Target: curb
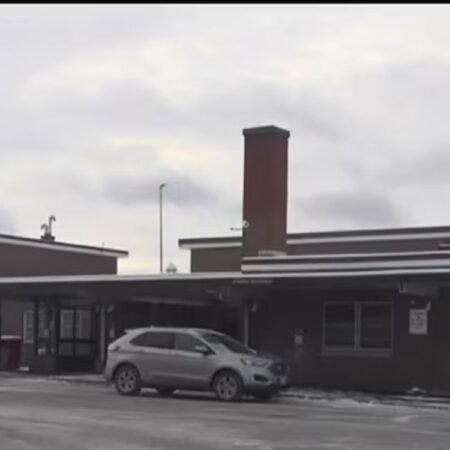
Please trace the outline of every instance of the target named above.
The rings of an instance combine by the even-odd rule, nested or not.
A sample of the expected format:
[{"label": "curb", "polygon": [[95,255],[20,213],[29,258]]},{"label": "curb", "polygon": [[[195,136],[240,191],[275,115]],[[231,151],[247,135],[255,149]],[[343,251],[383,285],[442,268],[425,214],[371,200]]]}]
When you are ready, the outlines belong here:
[{"label": "curb", "polygon": [[[305,400],[317,400],[333,402],[339,400],[349,400],[353,401],[357,404],[375,404],[389,406],[405,406],[417,408],[422,408],[438,410],[450,410],[450,399],[442,398],[405,397],[391,396],[390,398],[370,397],[371,396],[357,398],[350,396],[329,396],[317,394],[311,394],[292,391],[284,391],[279,394],[279,398],[293,398]],[[73,378],[61,376],[53,376],[52,379],[58,381],[63,381],[71,383],[88,384],[106,386],[106,381],[100,379],[89,379]]]},{"label": "curb", "polygon": [[70,378],[62,376],[51,376],[47,378],[51,381],[61,381],[69,383],[80,384],[102,385],[106,386],[106,380],[100,379],[90,379]]},{"label": "curb", "polygon": [[435,398],[437,399],[429,398],[408,398],[391,396],[391,398],[367,397],[363,398],[355,398],[350,396],[328,397],[318,394],[308,394],[292,392],[282,392],[279,397],[290,398],[295,398],[305,400],[325,400],[331,402],[341,400],[350,400],[359,404],[375,404],[389,406],[405,406],[417,408],[422,408],[440,410],[450,410],[450,399]]}]

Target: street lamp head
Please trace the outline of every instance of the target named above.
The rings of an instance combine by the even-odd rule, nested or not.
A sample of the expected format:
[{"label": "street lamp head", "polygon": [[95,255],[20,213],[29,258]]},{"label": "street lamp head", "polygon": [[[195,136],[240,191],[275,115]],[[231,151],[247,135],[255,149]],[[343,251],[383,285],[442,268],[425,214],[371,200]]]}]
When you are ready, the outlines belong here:
[{"label": "street lamp head", "polygon": [[166,185],[166,183],[161,183],[163,184],[160,184],[159,188],[161,189],[165,187]]}]

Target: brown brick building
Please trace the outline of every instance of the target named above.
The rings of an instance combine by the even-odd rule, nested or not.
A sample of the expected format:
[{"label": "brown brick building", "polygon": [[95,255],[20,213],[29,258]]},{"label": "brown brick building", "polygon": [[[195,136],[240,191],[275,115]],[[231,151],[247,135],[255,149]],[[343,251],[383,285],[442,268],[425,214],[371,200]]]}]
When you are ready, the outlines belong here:
[{"label": "brown brick building", "polygon": [[[212,327],[230,333],[257,348],[282,355],[292,363],[291,384],[375,390],[400,391],[416,386],[434,391],[450,392],[450,294],[450,227],[404,228],[305,233],[288,233],[286,228],[287,200],[288,131],[274,126],[244,129],[244,182],[242,234],[238,237],[180,238],[179,247],[191,251],[191,273],[142,276],[121,276],[115,274],[115,260],[125,252],[111,250],[109,255],[91,255],[94,259],[82,262],[76,251],[68,253],[70,261],[50,263],[46,272],[34,272],[40,265],[23,266],[22,277],[0,278],[4,333],[17,333],[20,314],[7,312],[32,306],[34,323],[21,331],[32,338],[30,364],[33,370],[46,371],[102,368],[107,343],[127,328],[152,324]],[[16,268],[22,267],[20,261],[32,258],[22,255]],[[90,339],[84,339],[86,326],[90,331]],[[90,312],[79,315],[78,310]]]},{"label": "brown brick building", "polygon": [[244,130],[245,138],[243,220],[244,225],[242,237],[192,238],[179,240],[180,247],[191,252],[191,272],[231,272],[263,277],[267,283],[247,295],[248,340],[254,346],[283,355],[290,360],[293,368],[293,382],[304,385],[386,390],[400,390],[418,386],[428,389],[450,392],[450,330],[447,325],[450,315],[449,281],[450,267],[450,227],[378,229],[307,233],[287,233],[287,159],[289,132],[272,126]]},{"label": "brown brick building", "polygon": [[[57,242],[52,239],[46,239],[45,235],[40,239],[35,239],[5,235],[0,235],[0,277],[4,279],[11,277],[17,277],[71,275],[117,274],[117,259],[128,256],[128,252],[120,250]],[[0,301],[1,307],[0,311],[1,335],[6,336],[16,336],[22,339],[22,346],[20,362],[20,366],[30,366],[33,341],[34,313],[32,299],[21,301],[9,300],[6,295]],[[93,339],[91,327],[91,306],[81,305],[61,308],[59,320],[62,325],[62,336],[61,353],[71,353],[71,343],[78,339],[83,340],[82,345],[89,350]],[[41,313],[40,320],[44,319]]]}]

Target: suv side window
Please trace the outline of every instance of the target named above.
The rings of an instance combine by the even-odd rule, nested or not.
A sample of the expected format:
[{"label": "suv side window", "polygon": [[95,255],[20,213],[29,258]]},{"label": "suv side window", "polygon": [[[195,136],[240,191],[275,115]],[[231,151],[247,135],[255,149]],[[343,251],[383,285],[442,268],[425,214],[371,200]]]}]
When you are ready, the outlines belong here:
[{"label": "suv side window", "polygon": [[166,349],[173,349],[174,343],[174,333],[168,332],[145,332],[132,339],[129,343],[136,346],[144,347]]},{"label": "suv side window", "polygon": [[200,340],[193,336],[188,334],[182,333],[176,333],[175,338],[175,346],[176,350],[178,350],[196,352],[195,347],[198,346],[206,346]]}]

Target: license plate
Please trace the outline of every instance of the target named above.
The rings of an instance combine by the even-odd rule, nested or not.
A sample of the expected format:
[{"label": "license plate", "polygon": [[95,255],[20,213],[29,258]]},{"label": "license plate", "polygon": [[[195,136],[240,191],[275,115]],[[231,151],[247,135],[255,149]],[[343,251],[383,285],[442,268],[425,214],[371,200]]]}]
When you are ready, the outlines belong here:
[{"label": "license plate", "polygon": [[282,386],[285,386],[287,383],[287,377],[285,376],[280,376],[282,377],[278,377],[278,384]]}]

